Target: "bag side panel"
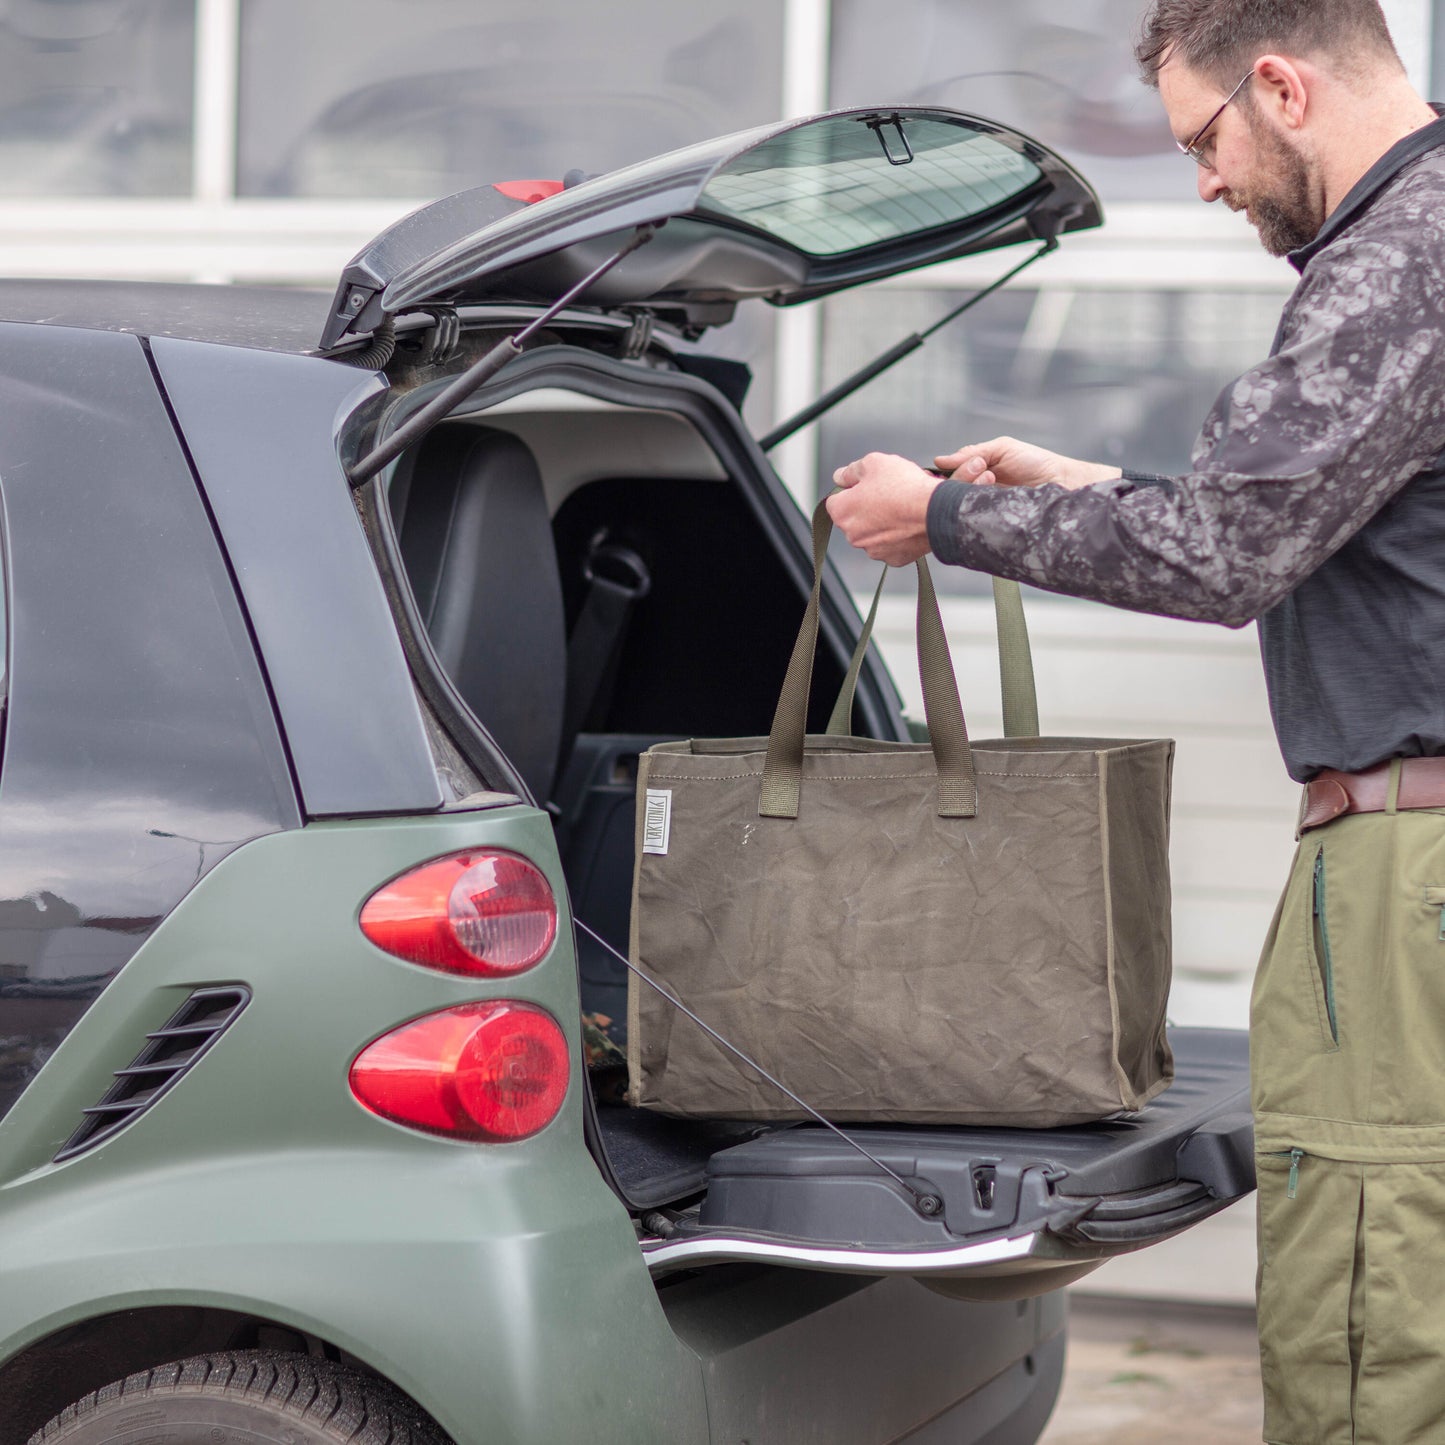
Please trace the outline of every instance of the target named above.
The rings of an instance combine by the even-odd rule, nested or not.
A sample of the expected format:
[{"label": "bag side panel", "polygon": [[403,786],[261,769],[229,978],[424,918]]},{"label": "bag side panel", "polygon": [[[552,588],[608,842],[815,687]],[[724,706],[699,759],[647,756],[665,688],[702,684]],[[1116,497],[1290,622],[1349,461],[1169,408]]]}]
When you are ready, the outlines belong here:
[{"label": "bag side panel", "polygon": [[1119,1018],[1118,1062],[1132,1096],[1125,1106],[1138,1109],[1173,1081],[1174,1067],[1165,1027],[1172,972],[1172,932],[1169,857],[1169,813],[1174,744],[1166,739],[1128,746],[1108,755],[1105,819],[1107,833],[1114,963],[1113,982]]}]

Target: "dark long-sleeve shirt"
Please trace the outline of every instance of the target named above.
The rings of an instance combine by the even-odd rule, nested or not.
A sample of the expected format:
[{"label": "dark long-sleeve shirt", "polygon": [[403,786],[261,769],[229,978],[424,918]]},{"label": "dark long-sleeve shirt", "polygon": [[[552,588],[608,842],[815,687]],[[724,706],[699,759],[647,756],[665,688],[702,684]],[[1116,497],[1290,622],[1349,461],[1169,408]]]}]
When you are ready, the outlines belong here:
[{"label": "dark long-sleeve shirt", "polygon": [[1285,309],[1272,355],[1221,393],[1195,447],[1192,472],[1177,478],[1132,478],[1080,489],[979,487],[945,481],[936,489],[928,514],[929,542],[938,558],[1060,592],[1146,612],[1239,626],[1258,618],[1273,717],[1290,774],[1302,781],[1327,766],[1356,771],[1389,757],[1445,753],[1445,123],[1442,119],[1401,141],[1354,187],[1314,242],[1291,257],[1302,277]]}]

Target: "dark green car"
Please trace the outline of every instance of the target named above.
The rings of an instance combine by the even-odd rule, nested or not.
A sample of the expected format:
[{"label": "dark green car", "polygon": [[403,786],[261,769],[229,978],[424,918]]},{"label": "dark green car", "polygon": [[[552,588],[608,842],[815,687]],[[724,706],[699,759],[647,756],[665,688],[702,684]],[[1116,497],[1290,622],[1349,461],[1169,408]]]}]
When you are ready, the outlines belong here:
[{"label": "dark green car", "polygon": [[[746,371],[692,344],[750,297],[785,305],[946,258],[1027,241],[1041,249],[1101,219],[1093,192],[1063,161],[1025,137],[950,111],[850,111],[736,135],[601,178],[484,186],[416,212],[360,253],[332,297],[235,289],[36,282],[0,285],[0,474],[7,643],[0,787],[0,1444],[430,1444],[745,1445],[900,1441],[1020,1445],[1037,1439],[1057,1394],[1066,1336],[1062,1286],[1112,1255],[1173,1235],[1252,1188],[1242,1034],[1176,1031],[1179,1082],[1142,1115],[1070,1130],[850,1129],[908,1190],[822,1125],[779,1129],[655,1116],[618,1102],[627,938],[637,753],[660,739],[765,733],[811,578],[805,523],[739,418]],[[835,693],[860,626],[847,590],[828,577],[815,700]],[[857,688],[858,731],[906,739],[897,691],[872,655]],[[487,353],[512,357],[478,391],[428,407]],[[573,294],[520,348],[507,340]]]}]

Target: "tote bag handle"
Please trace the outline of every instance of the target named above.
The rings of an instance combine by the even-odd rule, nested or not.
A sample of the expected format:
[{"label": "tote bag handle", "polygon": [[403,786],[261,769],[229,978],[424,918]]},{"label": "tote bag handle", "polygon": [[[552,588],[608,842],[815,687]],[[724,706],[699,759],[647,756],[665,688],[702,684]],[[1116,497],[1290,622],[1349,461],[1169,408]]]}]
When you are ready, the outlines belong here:
[{"label": "tote bag handle", "polygon": [[[1037,738],[1040,732],[1034,670],[1020,587],[1016,581],[992,578],[1003,709],[1004,735],[1009,738]],[[857,681],[873,631],[883,588],[890,569],[885,566],[825,733],[831,736],[851,735],[851,717]]]},{"label": "tote bag handle", "polygon": [[[977,787],[973,760],[938,604],[925,560],[918,560],[917,650],[926,716],[938,777],[938,815],[946,817],[971,817],[977,815]],[[819,503],[812,522],[814,582],[770,730],[759,805],[759,816],[792,819],[798,816],[809,695],[818,630],[824,560],[833,525],[824,502]]]}]

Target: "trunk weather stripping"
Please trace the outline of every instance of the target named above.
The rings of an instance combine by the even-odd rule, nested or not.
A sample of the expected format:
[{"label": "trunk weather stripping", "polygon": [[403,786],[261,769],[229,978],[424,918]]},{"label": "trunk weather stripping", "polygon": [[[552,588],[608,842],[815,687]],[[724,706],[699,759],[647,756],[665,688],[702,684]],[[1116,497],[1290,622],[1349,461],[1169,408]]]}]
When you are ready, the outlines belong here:
[{"label": "trunk weather stripping", "polygon": [[[1037,251],[988,286],[974,294],[921,333],[913,333],[861,368],[760,439],[759,445],[764,452],[770,451],[925,344],[930,337],[1001,288],[1027,268],[1057,248],[1059,243],[1056,235],[1050,234]],[[878,133],[887,154],[887,142],[880,129]],[[894,160],[890,154],[890,164],[908,163]]]},{"label": "trunk weather stripping", "polygon": [[410,418],[387,439],[359,460],[348,473],[352,488],[358,488],[404,451],[417,442],[479,388],[522,353],[525,343],[548,324],[577,297],[585,292],[626,257],[653,238],[662,223],[650,223],[638,227],[626,244],[567,291],[545,311],[520,331],[505,338],[464,372],[432,401]]}]

